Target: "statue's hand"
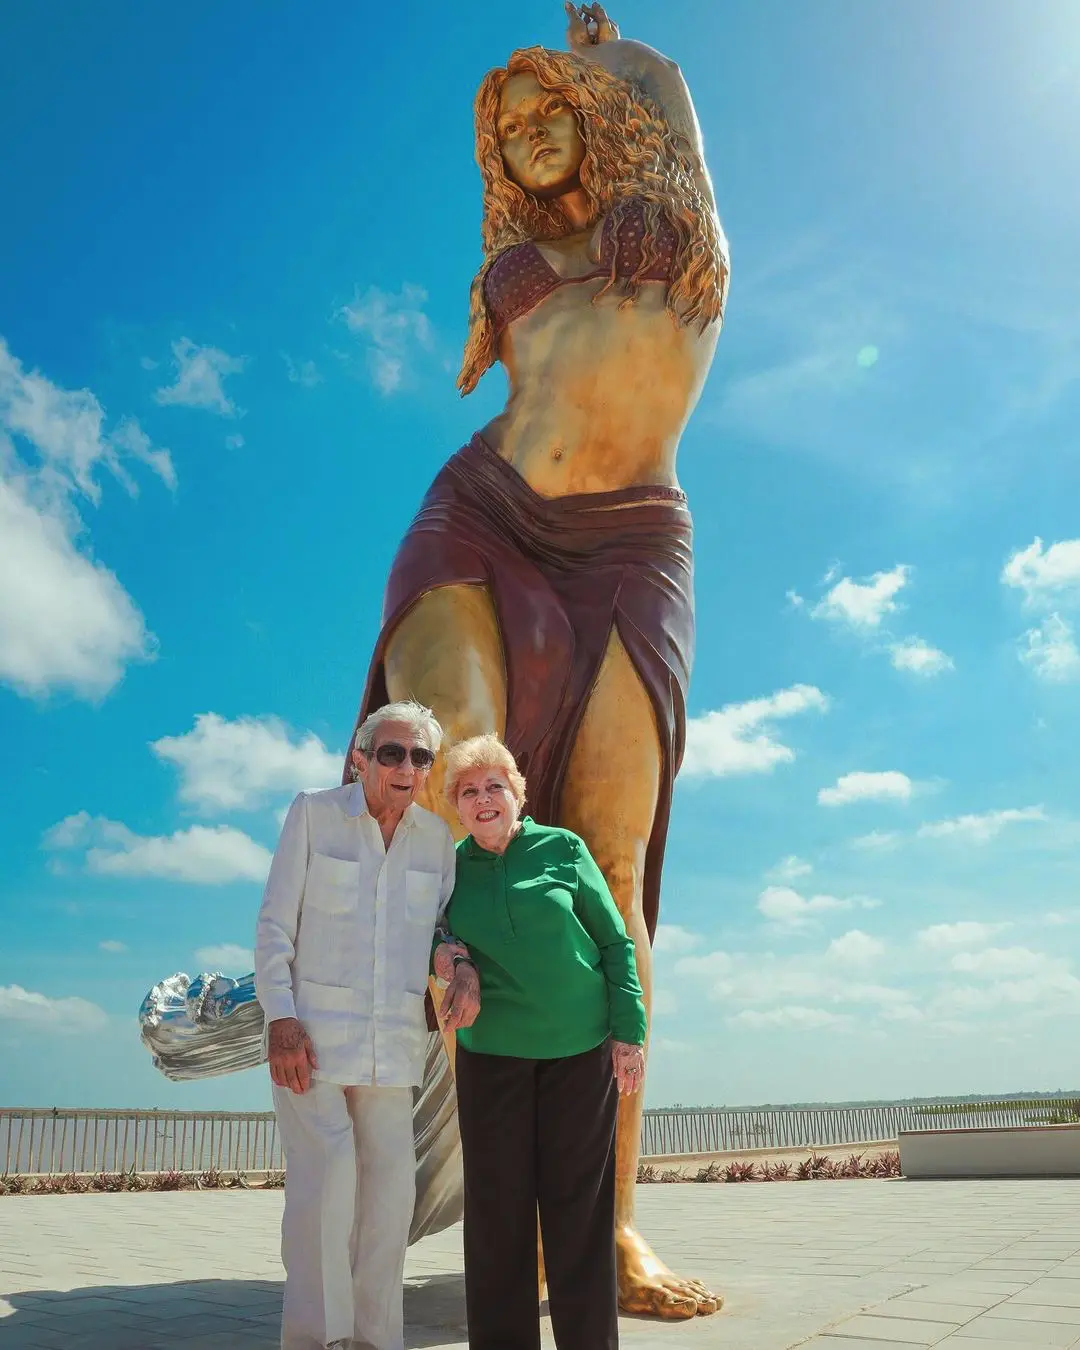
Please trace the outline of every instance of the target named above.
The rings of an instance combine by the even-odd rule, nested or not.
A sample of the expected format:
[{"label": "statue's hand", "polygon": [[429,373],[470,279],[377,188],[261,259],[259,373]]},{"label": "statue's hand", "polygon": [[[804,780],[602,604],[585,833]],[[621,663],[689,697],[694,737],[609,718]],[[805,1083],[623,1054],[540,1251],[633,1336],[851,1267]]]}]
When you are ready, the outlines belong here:
[{"label": "statue's hand", "polygon": [[645,1067],[643,1047],[613,1040],[611,1044],[613,1070],[620,1095],[631,1095],[639,1091],[643,1083]]},{"label": "statue's hand", "polygon": [[620,36],[617,24],[611,20],[600,4],[577,5],[565,0],[564,7],[568,17],[567,41],[571,50],[580,55],[586,54],[589,48],[604,42],[617,40]]}]

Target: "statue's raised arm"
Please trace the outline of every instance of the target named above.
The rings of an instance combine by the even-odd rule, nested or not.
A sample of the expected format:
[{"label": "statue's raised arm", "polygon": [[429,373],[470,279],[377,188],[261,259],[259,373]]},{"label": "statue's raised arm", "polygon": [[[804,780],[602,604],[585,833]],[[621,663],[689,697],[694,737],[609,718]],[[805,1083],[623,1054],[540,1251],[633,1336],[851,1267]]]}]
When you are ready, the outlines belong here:
[{"label": "statue's raised arm", "polygon": [[715,200],[706,162],[700,126],[689,89],[677,63],[646,44],[635,40],[622,38],[618,26],[599,4],[577,6],[566,0],[565,7],[568,18],[567,42],[571,51],[583,59],[597,63],[631,86],[639,96],[655,105],[672,130],[685,138],[697,161],[696,176],[700,190],[715,212]]}]

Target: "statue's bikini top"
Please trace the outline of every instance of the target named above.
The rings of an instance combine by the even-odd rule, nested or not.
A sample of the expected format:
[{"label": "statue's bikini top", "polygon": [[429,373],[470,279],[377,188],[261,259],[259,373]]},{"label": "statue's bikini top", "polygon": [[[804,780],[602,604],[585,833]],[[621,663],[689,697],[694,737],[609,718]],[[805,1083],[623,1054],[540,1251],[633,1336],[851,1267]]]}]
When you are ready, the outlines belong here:
[{"label": "statue's bikini top", "polygon": [[[558,287],[612,276],[626,278],[633,276],[641,264],[645,231],[645,214],[641,202],[625,214],[617,228],[613,228],[611,215],[606,219],[601,230],[598,266],[580,276],[562,277],[545,258],[535,243],[529,241],[509,248],[496,259],[484,278],[484,295],[489,315],[497,336],[514,320],[529,312]],[[655,258],[638,280],[669,282],[678,241],[676,230],[663,218],[655,235]]]}]

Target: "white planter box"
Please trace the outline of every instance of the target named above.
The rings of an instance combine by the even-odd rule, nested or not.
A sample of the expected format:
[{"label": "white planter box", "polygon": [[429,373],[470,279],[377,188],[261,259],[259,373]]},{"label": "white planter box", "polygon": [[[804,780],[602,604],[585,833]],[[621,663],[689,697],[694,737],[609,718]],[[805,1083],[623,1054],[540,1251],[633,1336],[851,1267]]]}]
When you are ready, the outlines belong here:
[{"label": "white planter box", "polygon": [[910,1179],[1057,1177],[1080,1176],[1080,1124],[990,1128],[973,1128],[900,1132],[898,1139],[902,1175]]}]

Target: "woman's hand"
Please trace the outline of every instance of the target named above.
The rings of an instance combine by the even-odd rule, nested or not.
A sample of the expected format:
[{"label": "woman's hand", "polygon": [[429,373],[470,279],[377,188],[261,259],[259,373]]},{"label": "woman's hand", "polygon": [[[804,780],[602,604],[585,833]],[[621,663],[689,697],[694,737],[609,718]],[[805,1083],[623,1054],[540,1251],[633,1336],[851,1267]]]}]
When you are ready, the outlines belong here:
[{"label": "woman's hand", "polygon": [[609,18],[600,4],[577,5],[565,0],[565,8],[568,18],[567,40],[571,50],[580,55],[585,53],[587,49],[604,42],[617,40],[620,35],[617,24]]},{"label": "woman's hand", "polygon": [[640,1090],[644,1079],[645,1064],[643,1047],[612,1040],[611,1048],[614,1075],[620,1095],[631,1095]]},{"label": "woman's hand", "polygon": [[449,1034],[473,1025],[480,1010],[480,990],[478,972],[470,962],[464,961],[458,963],[443,998],[439,1011],[439,1020],[443,1031]]}]

